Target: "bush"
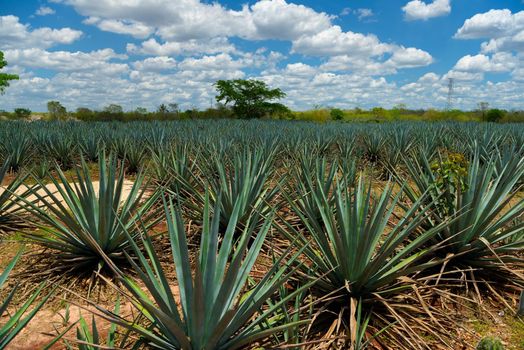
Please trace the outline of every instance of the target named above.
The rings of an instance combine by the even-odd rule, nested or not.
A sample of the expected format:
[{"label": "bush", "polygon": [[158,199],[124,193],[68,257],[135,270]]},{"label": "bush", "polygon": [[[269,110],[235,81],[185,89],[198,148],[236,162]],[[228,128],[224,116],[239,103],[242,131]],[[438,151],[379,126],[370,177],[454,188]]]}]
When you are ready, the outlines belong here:
[{"label": "bush", "polygon": [[26,119],[30,117],[31,115],[31,110],[24,108],[15,108],[14,111],[15,117],[18,119]]},{"label": "bush", "polygon": [[504,348],[500,339],[490,337],[486,337],[481,340],[478,345],[477,344],[476,350],[503,350]]},{"label": "bush", "polygon": [[344,112],[340,109],[336,108],[332,108],[330,112],[330,116],[332,120],[343,120],[344,118]]},{"label": "bush", "polygon": [[505,113],[503,110],[497,109],[491,109],[486,113],[486,117],[485,117],[487,122],[499,122],[504,117]]}]

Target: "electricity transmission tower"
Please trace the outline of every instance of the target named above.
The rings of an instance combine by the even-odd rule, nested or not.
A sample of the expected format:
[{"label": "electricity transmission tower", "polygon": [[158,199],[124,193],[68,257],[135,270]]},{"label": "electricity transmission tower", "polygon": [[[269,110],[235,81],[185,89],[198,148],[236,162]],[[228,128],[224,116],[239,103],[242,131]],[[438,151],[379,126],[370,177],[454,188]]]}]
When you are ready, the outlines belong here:
[{"label": "electricity transmission tower", "polygon": [[450,111],[451,109],[452,111],[453,105],[454,91],[455,79],[453,78],[448,78],[448,90],[447,103],[446,110]]}]

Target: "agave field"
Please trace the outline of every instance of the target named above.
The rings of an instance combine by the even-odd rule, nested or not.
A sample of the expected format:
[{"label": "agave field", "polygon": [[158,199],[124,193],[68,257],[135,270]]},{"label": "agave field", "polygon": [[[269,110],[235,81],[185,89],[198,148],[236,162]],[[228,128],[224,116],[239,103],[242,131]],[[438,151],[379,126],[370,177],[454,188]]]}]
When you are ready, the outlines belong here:
[{"label": "agave field", "polygon": [[[64,321],[40,348],[46,349],[360,349],[453,349],[498,348],[487,336],[502,337],[507,349],[524,349],[521,294],[524,289],[524,195],[520,192],[524,177],[524,127],[517,124],[400,122],[379,124],[220,120],[191,120],[166,122],[94,123],[72,122],[0,122],[1,187],[0,192],[0,245],[4,251],[0,279],[0,349],[11,347],[41,312],[75,304],[84,311],[76,322]],[[505,334],[489,334],[496,328],[507,330]]]}]

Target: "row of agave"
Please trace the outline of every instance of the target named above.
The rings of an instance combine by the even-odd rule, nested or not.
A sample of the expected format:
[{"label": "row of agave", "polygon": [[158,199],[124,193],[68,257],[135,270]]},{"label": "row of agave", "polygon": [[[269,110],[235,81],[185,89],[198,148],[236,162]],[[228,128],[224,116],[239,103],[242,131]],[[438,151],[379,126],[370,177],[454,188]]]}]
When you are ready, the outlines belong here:
[{"label": "row of agave", "polygon": [[[391,348],[428,349],[428,336],[453,349],[456,345],[447,333],[452,317],[424,298],[468,298],[459,294],[465,287],[488,288],[498,294],[517,295],[524,287],[521,252],[524,245],[523,223],[519,220],[524,212],[524,200],[516,198],[524,171],[524,159],[507,155],[513,149],[490,146],[476,139],[467,155],[436,151],[435,156],[420,152],[411,157],[400,155],[401,167],[391,167],[393,177],[383,186],[373,186],[372,173],[357,173],[358,166],[351,153],[337,159],[303,146],[290,157],[281,157],[278,142],[267,142],[256,148],[248,146],[235,148],[211,143],[204,147],[166,147],[163,140],[156,140],[163,148],[151,148],[151,169],[138,171],[128,196],[124,196],[126,166],[121,166],[116,151],[108,156],[102,150],[97,153],[99,190],[94,187],[90,166],[83,155],[72,173],[65,173],[63,163],[57,161],[46,177],[19,175],[3,192],[0,201],[2,235],[30,224],[38,226],[36,231],[24,229],[26,241],[45,247],[50,263],[46,271],[32,273],[43,280],[52,275],[70,278],[109,276],[115,280],[111,285],[128,298],[140,313],[136,319],[125,319],[115,311],[97,307],[97,314],[115,324],[106,346],[114,347],[117,327],[131,332],[120,334],[118,348],[201,349],[236,349],[250,346],[295,348],[320,345],[360,349],[377,344]],[[41,286],[0,329],[0,344],[8,344],[52,294],[48,295],[30,311],[31,305],[41,292]],[[81,320],[78,333],[80,344],[102,345],[94,324],[90,333],[88,323]],[[170,251],[158,251],[155,227],[161,222],[166,222]],[[171,279],[162,260],[170,253],[177,279]],[[0,309],[2,315],[17,293],[15,287]],[[16,257],[0,278],[1,286],[20,256]],[[48,180],[55,184],[58,194],[48,188]],[[4,162],[2,176],[10,169],[10,163]],[[493,282],[500,282],[495,292]]]},{"label": "row of agave", "polygon": [[[482,149],[482,154],[488,158],[495,149],[504,149],[514,145],[522,145],[524,140],[524,129],[517,125],[506,125],[408,122],[380,124],[331,124],[321,125],[303,122],[290,122],[213,120],[201,121],[115,123],[43,122],[8,122],[0,124],[0,160],[9,163],[11,172],[25,167],[42,174],[56,161],[64,168],[69,168],[79,161],[78,154],[82,154],[88,161],[96,162],[100,150],[112,152],[126,162],[128,172],[136,172],[145,163],[165,149],[178,145],[190,145],[204,149],[211,146],[229,154],[231,149],[264,145],[271,139],[279,152],[279,157],[284,158],[303,151],[306,144],[308,152],[329,156],[354,157],[387,169],[401,165],[403,156],[411,154],[423,155],[431,160],[442,148],[470,156],[478,143]],[[515,147],[509,152],[523,155],[523,147]]]}]

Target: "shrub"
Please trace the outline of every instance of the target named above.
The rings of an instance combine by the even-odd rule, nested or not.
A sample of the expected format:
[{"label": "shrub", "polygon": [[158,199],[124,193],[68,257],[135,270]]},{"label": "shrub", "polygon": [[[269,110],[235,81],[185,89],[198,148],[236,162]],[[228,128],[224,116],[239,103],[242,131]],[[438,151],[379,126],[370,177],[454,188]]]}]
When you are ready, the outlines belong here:
[{"label": "shrub", "polygon": [[332,120],[343,120],[344,118],[344,112],[340,109],[336,108],[332,108],[330,112],[330,116]]},{"label": "shrub", "polygon": [[504,348],[500,339],[491,337],[487,337],[482,339],[479,343],[476,348],[476,350],[503,350]]},{"label": "shrub", "polygon": [[47,104],[48,111],[50,119],[57,120],[62,120],[66,118],[67,116],[67,111],[66,109],[60,102],[56,101],[49,101]]},{"label": "shrub", "polygon": [[504,115],[505,117],[505,113],[503,110],[497,109],[491,109],[486,113],[486,117],[485,118],[487,122],[498,122],[503,119]]},{"label": "shrub", "polygon": [[14,111],[15,117],[18,119],[26,119],[30,117],[31,115],[31,110],[24,108],[15,108]]}]

